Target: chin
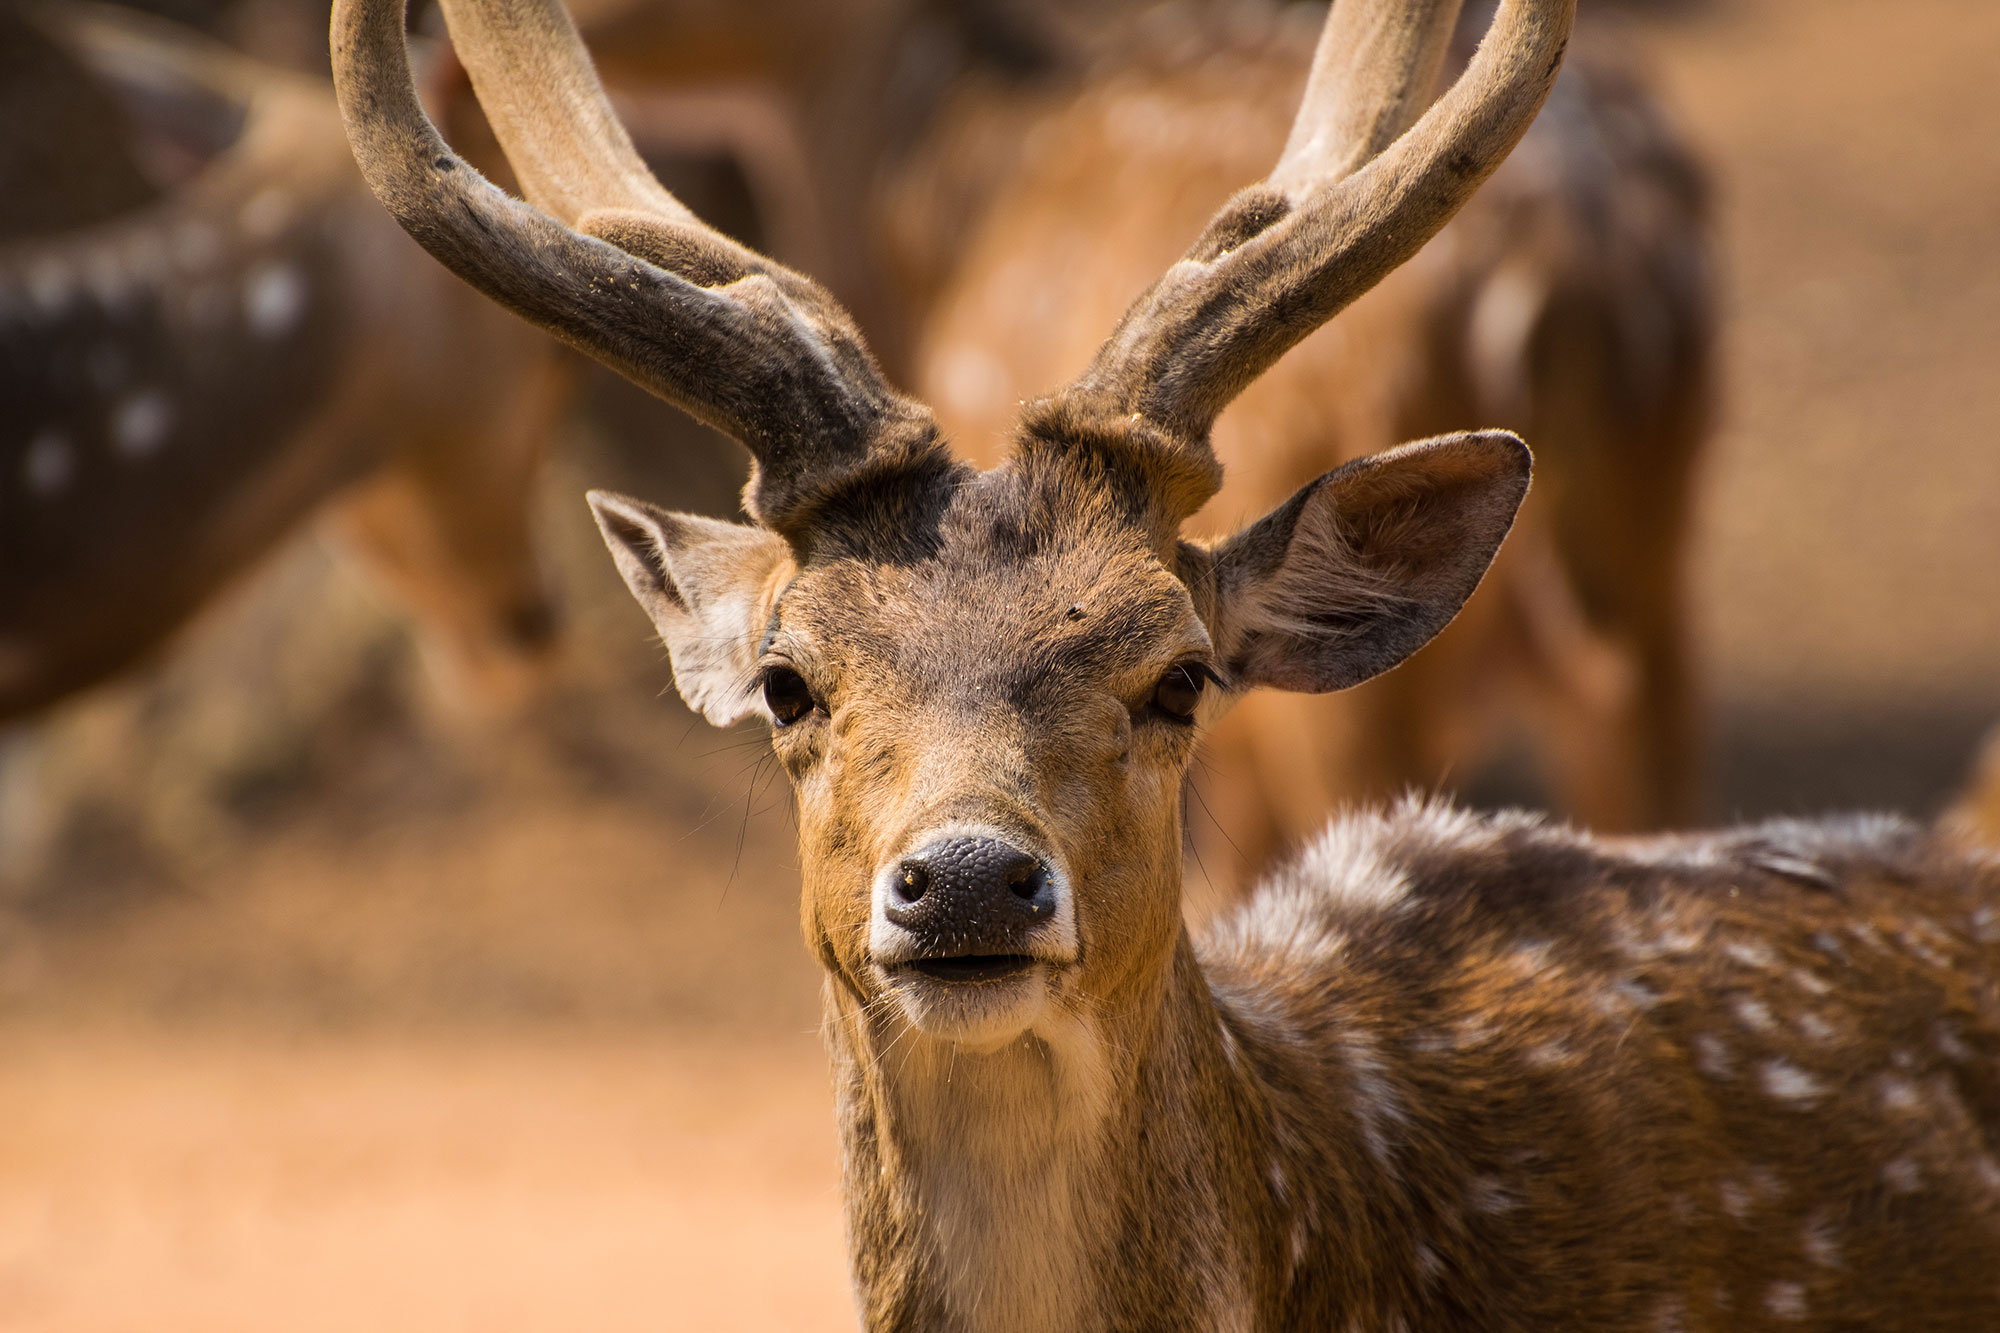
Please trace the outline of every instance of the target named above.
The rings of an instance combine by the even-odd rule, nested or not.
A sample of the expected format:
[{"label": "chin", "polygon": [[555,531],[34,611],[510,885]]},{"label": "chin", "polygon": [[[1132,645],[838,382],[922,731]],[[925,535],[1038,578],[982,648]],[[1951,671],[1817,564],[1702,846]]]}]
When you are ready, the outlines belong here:
[{"label": "chin", "polygon": [[1021,1036],[1041,1020],[1051,1006],[1053,978],[1051,965],[1040,961],[998,978],[941,980],[904,966],[883,973],[886,988],[909,1023],[926,1037],[975,1050],[996,1050]]}]

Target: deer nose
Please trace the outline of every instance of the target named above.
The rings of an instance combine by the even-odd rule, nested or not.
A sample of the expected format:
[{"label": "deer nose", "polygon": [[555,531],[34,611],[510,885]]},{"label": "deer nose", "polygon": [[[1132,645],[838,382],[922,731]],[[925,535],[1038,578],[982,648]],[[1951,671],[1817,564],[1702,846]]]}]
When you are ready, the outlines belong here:
[{"label": "deer nose", "polygon": [[935,956],[1008,952],[1019,946],[1025,930],[1053,919],[1056,909],[1055,878],[1048,866],[1037,857],[996,837],[955,837],[933,843],[898,863],[883,910],[888,920],[920,937],[926,953]]}]

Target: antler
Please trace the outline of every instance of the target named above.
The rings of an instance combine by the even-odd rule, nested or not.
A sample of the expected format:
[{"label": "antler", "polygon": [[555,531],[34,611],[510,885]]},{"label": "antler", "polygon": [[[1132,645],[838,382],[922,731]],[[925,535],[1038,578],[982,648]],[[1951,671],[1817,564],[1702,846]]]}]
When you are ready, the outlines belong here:
[{"label": "antler", "polygon": [[404,33],[406,0],[338,0],[331,25],[334,77],[349,136],[367,182],[405,229],[449,269],[497,301],[746,445],[758,463],[745,499],[754,517],[797,541],[815,512],[863,479],[891,473],[941,471],[951,464],[928,410],[889,387],[846,311],[819,285],[708,228],[653,178],[615,117],[580,38],[559,0],[445,0],[442,7],[460,58],[533,208],[487,182],[444,143],[420,105],[411,79]]},{"label": "antler", "polygon": [[1151,447],[1171,504],[1184,518],[1214,493],[1220,476],[1206,438],[1214,419],[1242,389],[1290,348],[1374,285],[1428,241],[1511,151],[1543,103],[1558,71],[1576,0],[1504,0],[1471,65],[1450,90],[1405,132],[1434,85],[1460,0],[1336,0],[1322,34],[1300,110],[1279,161],[1266,180],[1239,193],[1217,214],[1195,246],[1129,309],[1084,376],[1041,408],[1070,418],[1136,418],[1154,428]]}]

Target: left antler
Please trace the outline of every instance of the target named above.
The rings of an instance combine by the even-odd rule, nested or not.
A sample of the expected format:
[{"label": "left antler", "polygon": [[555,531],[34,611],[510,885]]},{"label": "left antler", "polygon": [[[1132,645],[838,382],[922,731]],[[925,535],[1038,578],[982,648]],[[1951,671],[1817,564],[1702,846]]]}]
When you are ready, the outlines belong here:
[{"label": "left antler", "polygon": [[355,154],[373,190],[409,233],[455,273],[499,302],[748,446],[759,464],[747,497],[754,516],[789,537],[800,538],[822,507],[867,477],[942,470],[950,465],[929,411],[887,385],[847,312],[819,285],[709,228],[653,179],[612,111],[574,26],[557,0],[444,0],[453,42],[533,208],[502,193],[451,151],[428,120],[412,87],[404,38],[405,0],[341,0],[334,8],[332,50],[336,85]]}]

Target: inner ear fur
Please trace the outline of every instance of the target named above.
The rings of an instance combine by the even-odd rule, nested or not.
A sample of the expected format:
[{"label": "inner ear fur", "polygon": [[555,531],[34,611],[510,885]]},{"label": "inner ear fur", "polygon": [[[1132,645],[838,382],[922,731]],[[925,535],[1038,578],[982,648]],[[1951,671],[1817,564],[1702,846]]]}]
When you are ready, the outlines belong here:
[{"label": "inner ear fur", "polygon": [[1220,645],[1234,684],[1316,693],[1351,687],[1395,666],[1427,643],[1455,616],[1488,569],[1528,490],[1531,455],[1520,439],[1507,431],[1483,431],[1440,437],[1352,461],[1306,485],[1281,507],[1223,543],[1215,552]]},{"label": "inner ear fur", "polygon": [[676,686],[687,704],[720,727],[762,711],[750,688],[760,638],[780,574],[792,557],[785,540],[766,529],[664,510],[641,500],[605,491],[591,491],[587,499],[621,575],[658,630],[669,651]]}]

